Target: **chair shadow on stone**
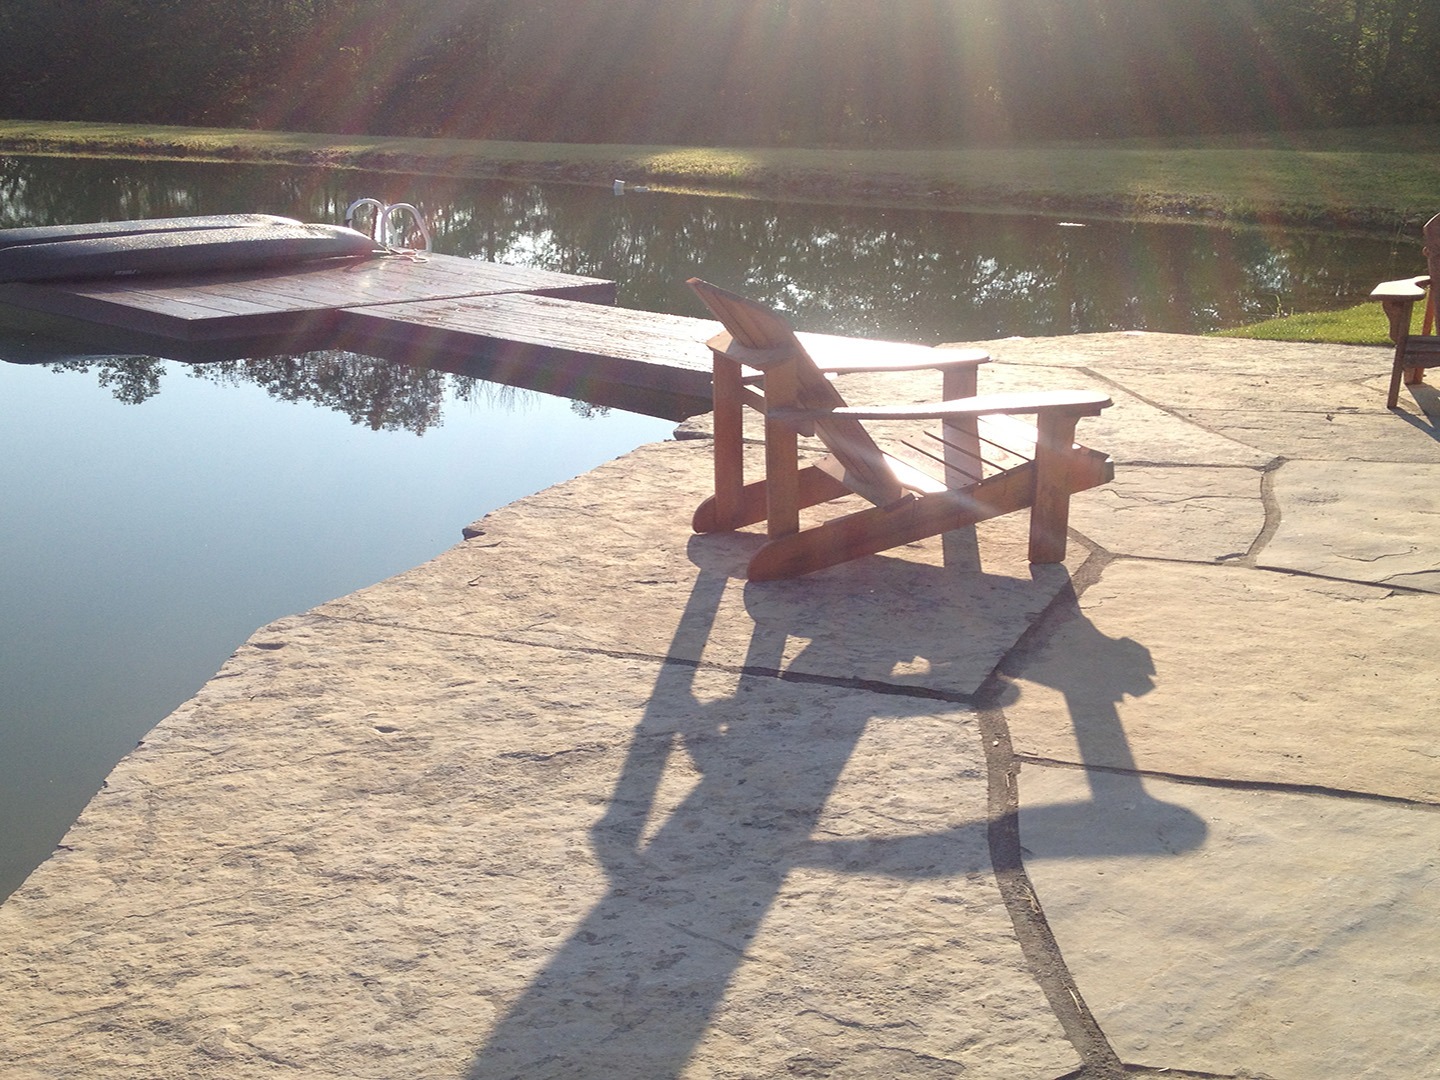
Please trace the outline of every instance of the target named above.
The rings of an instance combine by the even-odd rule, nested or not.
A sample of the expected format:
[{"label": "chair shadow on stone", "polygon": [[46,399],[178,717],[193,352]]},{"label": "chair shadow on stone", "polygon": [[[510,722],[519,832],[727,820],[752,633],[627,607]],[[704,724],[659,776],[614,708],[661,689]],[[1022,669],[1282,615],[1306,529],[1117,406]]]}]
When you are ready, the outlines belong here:
[{"label": "chair shadow on stone", "polygon": [[[1061,691],[1068,710],[1090,799],[1037,805],[1026,799],[1023,760],[1019,780],[1019,841],[1025,858],[1121,857],[1151,855],[1175,855],[1201,847],[1208,833],[1206,823],[1189,809],[1157,799],[1146,790],[1118,710],[1126,697],[1141,697],[1155,688],[1156,668],[1148,649],[1130,638],[1109,638],[1081,613],[1073,591],[1068,590],[1047,615],[1048,639],[1038,654],[1006,673]],[[1024,706],[1023,690],[1015,709],[1017,716]]]},{"label": "chair shadow on stone", "polygon": [[1422,382],[1414,384],[1409,387],[1413,401],[1420,411],[1419,416],[1397,409],[1395,413],[1413,427],[1434,439],[1440,440],[1440,392],[1431,384]]},{"label": "chair shadow on stone", "polygon": [[[839,893],[853,875],[920,881],[989,874],[991,829],[984,796],[984,756],[971,707],[896,682],[889,693],[875,691],[873,673],[915,665],[944,668],[935,637],[918,642],[903,624],[894,626],[890,652],[871,652],[855,667],[847,650],[826,632],[838,588],[827,596],[818,579],[746,585],[743,572],[758,538],[726,534],[691,538],[689,552],[697,574],[667,655],[698,658],[709,638],[726,588],[742,588],[754,623],[741,671],[711,668],[690,659],[663,662],[603,812],[590,831],[592,848],[608,879],[606,891],[524,989],[511,999],[470,1066],[469,1080],[579,1076],[667,1078],[681,1075],[706,1033],[719,1023],[730,1039],[767,1038],[752,1012],[726,1010],[724,998],[738,970],[764,971],[750,947],[793,870],[834,872]],[[974,752],[963,764],[978,795],[969,802],[946,799],[935,820],[949,823],[936,831],[898,836],[816,838],[816,828],[868,724],[878,717],[950,717]],[[877,556],[853,565],[877,582],[907,583],[958,572]],[[793,636],[809,641],[800,656],[785,665],[785,644]],[[854,679],[793,675],[798,667],[814,673],[829,667]]]}]

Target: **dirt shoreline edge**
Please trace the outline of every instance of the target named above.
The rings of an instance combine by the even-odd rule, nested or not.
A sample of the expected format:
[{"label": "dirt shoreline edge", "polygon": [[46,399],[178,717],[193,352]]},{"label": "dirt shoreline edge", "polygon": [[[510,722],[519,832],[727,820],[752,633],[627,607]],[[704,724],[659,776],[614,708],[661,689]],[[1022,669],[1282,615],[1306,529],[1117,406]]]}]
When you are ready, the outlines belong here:
[{"label": "dirt shoreline edge", "polygon": [[1234,226],[1282,227],[1387,234],[1421,223],[1424,214],[1400,215],[1390,208],[1257,205],[1241,209],[1204,196],[1120,196],[1004,191],[904,174],[846,170],[752,168],[747,175],[708,179],[692,171],[672,172],[652,164],[637,177],[635,161],[623,155],[587,160],[534,160],[512,157],[438,153],[430,154],[372,148],[257,147],[244,145],[193,147],[182,142],[87,139],[82,144],[70,139],[0,135],[0,154],[319,167],[499,180],[609,186],[617,177],[642,181],[654,189],[674,193],[785,201],[1018,214],[1061,214],[1092,218]]}]

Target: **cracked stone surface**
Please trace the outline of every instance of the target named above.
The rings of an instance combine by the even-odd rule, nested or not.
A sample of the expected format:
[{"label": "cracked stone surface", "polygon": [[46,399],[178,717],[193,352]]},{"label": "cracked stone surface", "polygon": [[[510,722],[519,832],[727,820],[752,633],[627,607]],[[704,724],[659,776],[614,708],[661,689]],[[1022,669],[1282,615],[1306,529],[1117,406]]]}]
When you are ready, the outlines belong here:
[{"label": "cracked stone surface", "polygon": [[1440,1057],[1440,1030],[1433,1021],[1440,997],[1440,950],[1433,930],[1440,917],[1440,814],[1430,810],[1289,793],[1259,792],[1102,776],[1072,770],[1027,766],[1021,771],[1021,833],[1031,880],[1077,984],[1123,1062],[1226,1076],[1387,1078],[1431,1076]]},{"label": "cracked stone surface", "polygon": [[1262,533],[1266,520],[1260,470],[1243,468],[1175,468],[1134,466],[1119,468],[1112,483],[1080,494],[1072,502],[1071,527],[1113,555],[1206,562],[1220,561],[1245,555]]},{"label": "cracked stone surface", "polygon": [[1389,414],[1371,415],[1348,413],[1286,413],[1194,409],[1187,417],[1226,437],[1257,448],[1274,457],[1328,461],[1362,460],[1440,464],[1440,442]]},{"label": "cracked stone surface", "polygon": [[1017,392],[1029,389],[1089,389],[1109,394],[1115,403],[1098,417],[1084,419],[1077,431],[1077,440],[1087,446],[1103,449],[1119,466],[1132,464],[1264,467],[1272,461],[1274,455],[1185,419],[1130,391],[1123,382],[1107,377],[1102,368],[1087,374],[1068,368],[1033,367],[1011,360],[1008,342],[990,343],[995,362],[981,369],[979,379],[982,392]]},{"label": "cracked stone surface", "polygon": [[[689,516],[706,492],[710,459],[708,443],[688,442],[647,446],[588,475],[492,513],[472,527],[483,533],[427,566],[319,607],[319,611],[342,617],[409,624],[422,612],[425,626],[457,632],[498,634],[532,643],[682,658],[733,667],[753,666],[757,636],[772,638],[780,651],[770,663],[789,672],[904,683],[964,695],[974,694],[1011,646],[1070,579],[1062,567],[1030,565],[1024,560],[1026,517],[1016,514],[977,527],[978,563],[970,550],[964,570],[946,569],[946,544],[938,537],[874,558],[845,564],[798,580],[750,584],[743,580],[744,566],[764,537],[757,531],[695,537],[689,530]],[[671,640],[674,626],[655,614],[683,611],[700,588],[718,605],[713,624]],[[559,538],[591,535],[604,535],[604,544],[555,542]],[[1075,544],[1069,554],[1072,567],[1084,560],[1084,549]]]},{"label": "cracked stone surface", "polygon": [[[1059,1075],[1079,1063],[1027,968],[989,866],[984,759],[969,711],[942,702],[503,640],[491,635],[379,625],[311,613],[266,627],[119,767],[53,859],[0,912],[8,963],[0,973],[8,1076],[506,1076],[777,1076],[809,1071],[838,1076]],[[652,611],[669,637],[682,617],[696,634],[713,615],[703,583],[692,606]],[[756,651],[779,644],[761,631]]]},{"label": "cracked stone surface", "polygon": [[1425,703],[1440,693],[1440,669],[1426,660],[1426,645],[1440,646],[1434,599],[1361,584],[1323,581],[1233,567],[1119,561],[1085,592],[1080,611],[1047,637],[1042,648],[1015,671],[1014,706],[1006,705],[1016,750],[1022,754],[1107,768],[1131,768],[1237,781],[1314,786],[1440,803],[1440,734]]},{"label": "cracked stone surface", "polygon": [[1295,461],[1276,471],[1274,491],[1280,509],[1280,528],[1260,556],[1261,565],[1332,577],[1367,581],[1440,592],[1440,546],[1434,541],[1440,526],[1440,466],[1384,462],[1325,462]]}]

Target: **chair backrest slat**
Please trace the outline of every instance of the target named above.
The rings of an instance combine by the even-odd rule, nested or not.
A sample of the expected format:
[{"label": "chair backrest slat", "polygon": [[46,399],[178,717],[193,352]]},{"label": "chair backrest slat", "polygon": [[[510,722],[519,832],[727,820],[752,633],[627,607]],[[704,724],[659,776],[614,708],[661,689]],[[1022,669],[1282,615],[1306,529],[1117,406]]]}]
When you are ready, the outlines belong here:
[{"label": "chair backrest slat", "polygon": [[1440,213],[1426,222],[1422,229],[1424,244],[1423,251],[1427,261],[1427,267],[1432,280],[1427,295],[1422,327],[1422,334],[1430,335],[1434,327],[1436,308],[1436,294],[1440,287]]},{"label": "chair backrest slat", "polygon": [[[782,363],[792,363],[797,387],[797,405],[806,408],[836,408],[847,404],[801,344],[787,320],[768,307],[694,277],[686,282],[720,321],[740,348],[734,358],[761,370]],[[845,470],[845,483],[858,494],[878,505],[886,505],[902,497],[904,490],[881,451],[859,421],[842,417],[824,417],[813,420],[817,436]]]}]

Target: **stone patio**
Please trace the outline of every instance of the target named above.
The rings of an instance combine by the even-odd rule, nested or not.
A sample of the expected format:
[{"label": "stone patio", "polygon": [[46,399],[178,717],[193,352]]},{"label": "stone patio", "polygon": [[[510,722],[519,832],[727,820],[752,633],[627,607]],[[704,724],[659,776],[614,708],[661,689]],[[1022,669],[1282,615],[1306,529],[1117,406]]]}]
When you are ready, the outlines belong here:
[{"label": "stone patio", "polygon": [[[1075,498],[1068,565],[1031,568],[1024,560],[1024,514],[980,525],[973,545],[928,541],[789,582],[748,585],[741,575],[757,534],[692,537],[687,522],[709,479],[704,438],[657,444],[486,516],[457,547],[413,571],[260,629],[207,685],[120,764],[55,854],[0,909],[0,1033],[9,1077],[700,1078],[856,1077],[1105,1078],[1140,1075],[1320,1080],[1433,1076],[1440,1057],[1440,725],[1436,725],[1440,445],[1427,386],[1384,410],[1387,352],[1134,333],[991,341],[981,390],[1098,386],[1116,401],[1079,436],[1116,459],[1116,482]],[[938,391],[938,376],[852,380],[847,396],[921,400]]]}]

